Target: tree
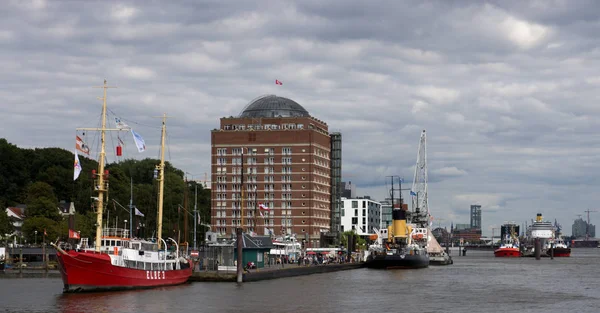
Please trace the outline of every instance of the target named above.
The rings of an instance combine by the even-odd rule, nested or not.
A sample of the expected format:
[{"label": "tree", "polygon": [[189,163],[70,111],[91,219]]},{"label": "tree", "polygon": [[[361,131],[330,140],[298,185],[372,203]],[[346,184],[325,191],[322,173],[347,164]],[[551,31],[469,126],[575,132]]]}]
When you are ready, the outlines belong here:
[{"label": "tree", "polygon": [[28,217],[45,217],[58,222],[61,218],[58,209],[58,202],[54,194],[52,187],[46,183],[42,182],[36,182],[28,187],[26,202],[27,206],[25,214]]},{"label": "tree", "polygon": [[1,207],[0,216],[0,236],[3,237],[7,234],[11,234],[13,231],[13,226],[10,220],[3,204],[1,202],[0,205],[0,209]]},{"label": "tree", "polygon": [[[95,232],[96,230],[94,226],[95,222],[95,214],[92,212],[88,212],[84,214],[75,213],[74,218],[74,224],[75,226],[73,230],[80,232],[80,238],[95,238]],[[67,218],[61,221],[58,229],[59,231],[59,236],[64,239],[68,238],[69,230],[69,219]]]},{"label": "tree", "polygon": [[59,231],[58,224],[54,220],[41,216],[34,217],[30,217],[26,219],[23,224],[22,231],[24,236],[30,243],[34,242],[36,236],[35,231],[37,231],[37,237],[39,243],[44,235],[44,230],[47,233],[46,240],[55,241],[59,236]]}]

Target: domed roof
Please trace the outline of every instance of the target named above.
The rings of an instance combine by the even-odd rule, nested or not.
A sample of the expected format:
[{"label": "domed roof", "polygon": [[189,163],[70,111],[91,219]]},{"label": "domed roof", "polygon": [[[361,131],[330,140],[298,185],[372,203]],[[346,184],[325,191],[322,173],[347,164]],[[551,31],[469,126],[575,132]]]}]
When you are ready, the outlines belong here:
[{"label": "domed roof", "polygon": [[273,95],[266,95],[256,99],[246,106],[239,116],[240,118],[247,117],[257,118],[258,117],[306,117],[310,116],[307,110],[303,108],[300,104],[290,99]]}]

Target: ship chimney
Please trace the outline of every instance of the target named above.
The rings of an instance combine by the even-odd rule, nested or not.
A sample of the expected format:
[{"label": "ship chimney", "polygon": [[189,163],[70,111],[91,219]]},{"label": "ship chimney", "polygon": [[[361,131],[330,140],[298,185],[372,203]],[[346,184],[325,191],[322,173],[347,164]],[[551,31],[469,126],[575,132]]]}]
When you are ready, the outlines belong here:
[{"label": "ship chimney", "polygon": [[541,213],[537,213],[536,220],[538,222],[542,222],[543,220],[542,215]]}]

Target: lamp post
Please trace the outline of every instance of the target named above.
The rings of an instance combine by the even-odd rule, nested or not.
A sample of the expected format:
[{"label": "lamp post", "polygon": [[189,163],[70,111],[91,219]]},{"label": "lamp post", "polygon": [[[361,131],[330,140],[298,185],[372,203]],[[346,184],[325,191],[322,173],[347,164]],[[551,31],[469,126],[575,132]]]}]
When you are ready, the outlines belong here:
[{"label": "lamp post", "polygon": [[34,231],[35,237],[35,241],[34,245],[37,245],[37,232],[38,234],[37,230]]},{"label": "lamp post", "polygon": [[127,228],[127,224],[128,220],[124,220],[124,227],[125,231]]},{"label": "lamp post", "polygon": [[198,224],[197,219],[198,214],[197,211],[197,188],[198,184],[197,181],[194,180],[194,174],[193,174],[186,172],[186,174],[190,174],[192,177],[192,181],[193,179],[195,187],[194,206],[194,211],[193,209],[194,215],[194,234],[193,238],[194,246],[194,250],[197,250],[197,224]]}]

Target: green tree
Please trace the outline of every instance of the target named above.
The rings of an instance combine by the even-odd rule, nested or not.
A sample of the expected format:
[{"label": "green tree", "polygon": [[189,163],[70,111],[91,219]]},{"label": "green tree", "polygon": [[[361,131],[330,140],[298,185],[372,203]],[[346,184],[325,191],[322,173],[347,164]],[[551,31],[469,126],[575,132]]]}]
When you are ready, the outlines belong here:
[{"label": "green tree", "polygon": [[[92,212],[88,212],[83,214],[77,213],[74,216],[74,231],[80,232],[80,238],[95,238],[95,230],[94,226],[95,222],[95,214]],[[64,239],[68,238],[69,230],[69,218],[65,218],[59,225],[59,236]]]},{"label": "green tree", "polygon": [[13,231],[13,226],[10,220],[3,204],[0,201],[0,209],[1,207],[0,216],[0,236],[3,237],[7,234],[11,234]]},{"label": "green tree", "polygon": [[23,189],[29,179],[29,173],[25,157],[24,159],[23,151],[16,146],[7,142],[6,139],[0,138],[0,201],[4,202],[5,205],[9,205],[23,200],[21,197]]},{"label": "green tree", "polygon": [[22,229],[23,234],[29,243],[33,243],[36,237],[35,232],[37,230],[37,241],[38,243],[42,242],[45,230],[47,234],[46,237],[46,242],[51,241],[55,241],[59,236],[59,230],[58,223],[51,219],[41,216],[37,216],[35,217],[30,217],[26,218],[23,224]]},{"label": "green tree", "polygon": [[366,240],[357,234],[353,229],[349,231],[342,232],[341,243],[343,246],[348,248],[348,237],[354,237],[354,238],[356,245],[356,249],[361,250],[365,250],[366,248]]},{"label": "green tree", "polygon": [[27,197],[26,201],[27,207],[25,212],[27,217],[37,217],[39,216],[48,218],[55,221],[59,221],[61,217],[58,210],[58,202],[55,196],[52,188],[49,184],[42,182],[35,182],[29,186],[27,193]]}]

